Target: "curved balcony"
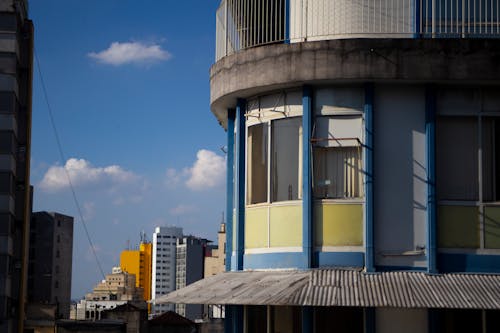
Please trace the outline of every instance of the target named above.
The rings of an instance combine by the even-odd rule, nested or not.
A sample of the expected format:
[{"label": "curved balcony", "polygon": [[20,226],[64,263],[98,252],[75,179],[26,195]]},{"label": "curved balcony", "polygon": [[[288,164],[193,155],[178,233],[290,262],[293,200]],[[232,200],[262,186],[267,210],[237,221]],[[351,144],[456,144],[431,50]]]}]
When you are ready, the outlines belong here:
[{"label": "curved balcony", "polygon": [[496,0],[318,0],[222,0],[216,15],[216,61],[235,52],[257,46],[275,43],[293,43],[317,40],[363,38],[500,38],[500,3]]}]

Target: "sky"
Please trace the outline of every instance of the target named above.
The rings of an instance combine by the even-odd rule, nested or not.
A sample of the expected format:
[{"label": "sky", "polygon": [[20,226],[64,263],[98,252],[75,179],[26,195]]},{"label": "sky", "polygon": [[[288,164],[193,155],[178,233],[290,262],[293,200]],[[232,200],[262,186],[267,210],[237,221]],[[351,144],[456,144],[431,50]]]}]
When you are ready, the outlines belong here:
[{"label": "sky", "polygon": [[[173,225],[182,227],[185,233],[215,240],[225,206],[225,154],[226,134],[210,111],[209,98],[209,68],[214,62],[215,14],[219,0],[84,0],[29,0],[29,15],[35,26],[35,50],[40,66],[35,61],[33,84],[33,106],[31,172],[31,182],[34,187],[34,211],[54,211],[75,217],[73,246],[72,299],[79,299],[87,293],[102,279],[71,192],[67,178],[69,174],[86,224],[104,273],[110,273],[113,266],[118,266],[120,252],[128,247],[133,248],[139,244],[141,231],[151,240],[155,226]],[[50,121],[50,109],[52,114],[64,156],[59,153],[55,132]],[[45,83],[47,100],[41,83]]]}]

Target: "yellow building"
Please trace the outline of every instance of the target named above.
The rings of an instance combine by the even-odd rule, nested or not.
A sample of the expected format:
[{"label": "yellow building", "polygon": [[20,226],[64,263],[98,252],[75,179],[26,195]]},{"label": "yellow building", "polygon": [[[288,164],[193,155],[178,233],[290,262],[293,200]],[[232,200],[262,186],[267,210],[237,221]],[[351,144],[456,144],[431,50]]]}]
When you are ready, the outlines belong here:
[{"label": "yellow building", "polygon": [[143,288],[143,296],[146,301],[151,300],[151,276],[152,268],[151,264],[152,256],[152,243],[141,243],[139,249],[140,250],[123,250],[120,256],[120,266],[122,270],[131,274],[135,274],[136,278],[136,287]]}]

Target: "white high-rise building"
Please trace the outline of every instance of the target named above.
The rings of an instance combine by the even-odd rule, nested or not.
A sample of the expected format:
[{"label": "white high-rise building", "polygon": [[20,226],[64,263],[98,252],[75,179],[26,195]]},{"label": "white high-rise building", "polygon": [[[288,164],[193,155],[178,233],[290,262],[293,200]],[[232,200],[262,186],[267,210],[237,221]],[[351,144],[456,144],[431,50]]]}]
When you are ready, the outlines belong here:
[{"label": "white high-rise building", "polygon": [[155,304],[155,299],[160,296],[175,290],[176,286],[176,242],[177,238],[181,238],[183,234],[182,228],[169,226],[167,227],[156,227],[153,237],[152,272],[152,279],[151,283],[152,289],[152,297],[153,305],[151,315],[156,316],[167,311],[173,311],[175,307],[171,304]]}]

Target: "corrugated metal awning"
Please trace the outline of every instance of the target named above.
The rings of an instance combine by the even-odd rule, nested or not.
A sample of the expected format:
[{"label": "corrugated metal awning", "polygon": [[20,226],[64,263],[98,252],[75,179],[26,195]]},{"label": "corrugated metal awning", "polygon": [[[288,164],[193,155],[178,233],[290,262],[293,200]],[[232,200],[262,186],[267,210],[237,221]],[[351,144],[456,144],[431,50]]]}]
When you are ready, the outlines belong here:
[{"label": "corrugated metal awning", "polygon": [[204,279],[157,299],[155,303],[262,305],[329,306],[382,307],[413,308],[496,309],[500,309],[500,274],[444,274],[432,275],[421,272],[394,272],[368,273],[352,270],[328,269],[314,269],[312,270],[227,272]]}]

